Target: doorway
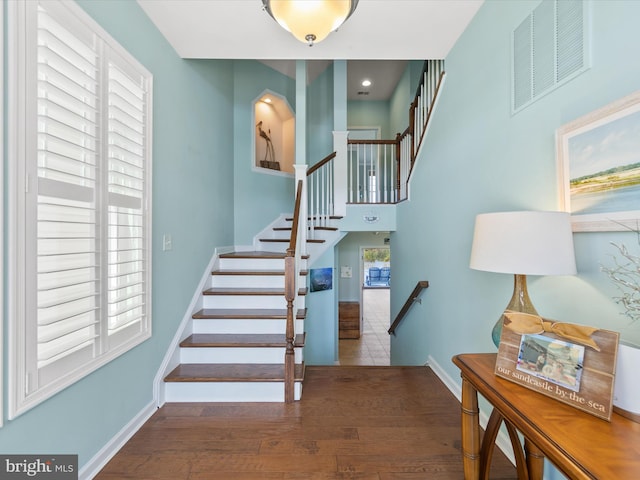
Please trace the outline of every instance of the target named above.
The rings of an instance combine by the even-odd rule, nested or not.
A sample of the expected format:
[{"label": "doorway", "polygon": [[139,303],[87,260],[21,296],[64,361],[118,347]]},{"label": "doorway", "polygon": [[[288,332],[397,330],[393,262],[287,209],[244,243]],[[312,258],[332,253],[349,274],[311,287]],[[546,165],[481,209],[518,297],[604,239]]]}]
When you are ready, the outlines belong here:
[{"label": "doorway", "polygon": [[340,365],[369,365],[386,366],[390,365],[390,339],[387,331],[390,325],[390,276],[376,274],[377,270],[388,269],[389,273],[391,266],[389,246],[360,247],[360,309],[362,330],[360,338],[356,340],[348,339],[339,341]]}]

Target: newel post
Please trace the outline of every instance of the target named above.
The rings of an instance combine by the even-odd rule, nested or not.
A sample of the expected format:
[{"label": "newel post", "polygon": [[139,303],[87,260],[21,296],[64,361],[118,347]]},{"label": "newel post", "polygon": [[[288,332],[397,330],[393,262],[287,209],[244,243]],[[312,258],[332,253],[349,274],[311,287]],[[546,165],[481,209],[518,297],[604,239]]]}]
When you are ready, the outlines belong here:
[{"label": "newel post", "polygon": [[295,251],[289,249],[285,258],[285,297],[287,304],[286,330],[285,335],[286,347],[284,363],[284,391],[285,403],[292,403],[295,399],[295,347],[294,343],[295,335],[295,303],[296,283],[295,279],[296,271],[295,262],[296,264]]}]

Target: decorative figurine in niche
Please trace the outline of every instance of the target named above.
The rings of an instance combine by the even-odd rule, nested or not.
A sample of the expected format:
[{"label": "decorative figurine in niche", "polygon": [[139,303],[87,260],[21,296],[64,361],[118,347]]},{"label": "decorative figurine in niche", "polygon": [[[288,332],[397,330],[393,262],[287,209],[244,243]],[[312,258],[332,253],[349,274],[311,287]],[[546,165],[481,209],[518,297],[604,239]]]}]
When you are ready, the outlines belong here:
[{"label": "decorative figurine in niche", "polygon": [[265,155],[263,160],[260,160],[260,167],[267,168],[276,170],[280,170],[280,166],[279,162],[275,160],[275,154],[273,144],[270,135],[271,133],[270,128],[267,134],[262,128],[263,121],[259,121],[256,126],[258,128],[259,136],[265,140],[266,144]]}]

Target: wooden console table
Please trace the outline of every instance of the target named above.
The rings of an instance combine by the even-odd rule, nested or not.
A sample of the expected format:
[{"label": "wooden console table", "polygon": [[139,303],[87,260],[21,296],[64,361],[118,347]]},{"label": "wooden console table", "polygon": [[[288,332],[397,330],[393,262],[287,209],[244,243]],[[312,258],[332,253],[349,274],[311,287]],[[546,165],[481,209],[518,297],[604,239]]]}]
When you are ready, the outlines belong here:
[{"label": "wooden console table", "polygon": [[[496,354],[462,354],[454,357],[453,362],[461,369],[462,383],[462,443],[465,480],[488,479],[491,456],[500,425],[504,420],[513,448],[519,480],[541,480],[543,473],[543,460],[545,456],[569,479],[584,479],[621,480],[640,478],[640,424],[634,422],[614,413],[610,423],[499,377],[494,374]],[[494,407],[481,442],[479,426],[478,392]],[[524,436],[524,451],[518,438],[518,431]]]}]

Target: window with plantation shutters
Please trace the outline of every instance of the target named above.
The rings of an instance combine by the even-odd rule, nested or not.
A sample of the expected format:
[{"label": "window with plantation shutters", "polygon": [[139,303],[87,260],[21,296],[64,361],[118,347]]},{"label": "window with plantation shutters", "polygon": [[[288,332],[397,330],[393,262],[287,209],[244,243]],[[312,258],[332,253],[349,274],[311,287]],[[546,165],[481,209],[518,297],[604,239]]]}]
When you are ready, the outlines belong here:
[{"label": "window with plantation shutters", "polygon": [[74,3],[48,0],[16,3],[10,11],[16,21],[14,91],[16,100],[14,112],[17,128],[11,177],[14,183],[11,229],[16,255],[12,270],[12,314],[14,347],[9,356],[13,390],[10,395],[10,416],[15,416],[148,338],[151,332],[150,299],[151,259],[150,239],[151,149],[151,75]]}]

